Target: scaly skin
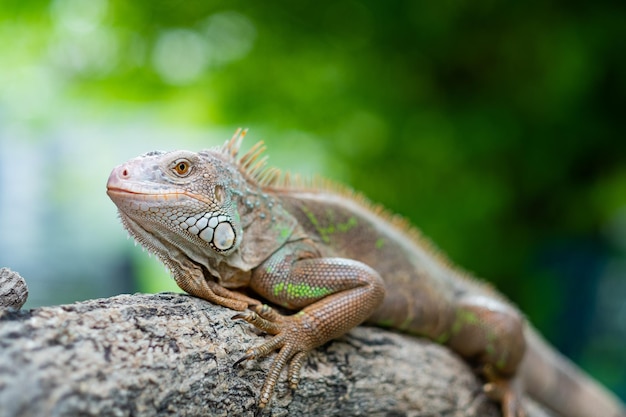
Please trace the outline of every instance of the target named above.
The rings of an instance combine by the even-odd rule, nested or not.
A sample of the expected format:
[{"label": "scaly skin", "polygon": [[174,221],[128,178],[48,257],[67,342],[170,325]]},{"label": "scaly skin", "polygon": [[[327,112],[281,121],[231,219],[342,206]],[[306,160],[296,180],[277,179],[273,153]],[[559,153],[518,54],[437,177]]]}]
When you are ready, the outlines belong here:
[{"label": "scaly skin", "polygon": [[[261,391],[259,407],[267,407],[282,369],[289,366],[288,381],[295,389],[306,353],[364,322],[426,337],[444,344],[480,367],[487,393],[502,404],[504,417],[521,417],[525,414],[520,401],[524,382],[531,382],[530,392],[547,405],[569,417],[626,416],[623,406],[609,393],[588,378],[543,343],[512,304],[485,285],[456,270],[411,227],[348,190],[331,184],[306,185],[284,178],[277,169],[266,169],[260,155],[265,148],[259,143],[240,159],[237,154],[244,134],[239,131],[224,146],[196,153],[184,151],[148,153],[113,169],[106,190],[118,208],[124,227],[146,248],[157,255],[171,271],[178,285],[186,292],[240,312],[236,316],[275,336],[249,351],[238,362],[278,352]],[[296,314],[283,315],[262,302],[268,302]],[[567,387],[568,392],[561,392],[560,386]]]}]

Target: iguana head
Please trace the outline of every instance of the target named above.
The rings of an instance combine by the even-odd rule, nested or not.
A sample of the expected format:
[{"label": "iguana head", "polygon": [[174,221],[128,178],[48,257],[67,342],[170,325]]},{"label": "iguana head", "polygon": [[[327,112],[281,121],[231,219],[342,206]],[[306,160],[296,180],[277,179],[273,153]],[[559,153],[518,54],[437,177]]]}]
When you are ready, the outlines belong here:
[{"label": "iguana head", "polygon": [[199,268],[203,266],[213,275],[223,280],[231,280],[242,271],[247,271],[256,266],[287,239],[285,230],[292,230],[294,223],[292,218],[264,192],[250,169],[250,162],[260,155],[260,146],[237,160],[237,154],[243,134],[238,134],[223,146],[199,152],[179,151],[166,152],[154,151],[130,160],[114,168],[107,182],[107,193],[118,208],[123,225],[136,240],[160,258],[177,275],[177,265],[191,262]]},{"label": "iguana head", "polygon": [[207,245],[217,253],[229,254],[239,245],[241,237],[241,228],[236,203],[226,189],[232,189],[231,183],[238,173],[210,152],[196,153],[185,151],[162,152],[156,151],[144,154],[114,168],[107,183],[107,193],[117,206],[123,220],[132,220],[154,235],[172,235],[174,240],[182,239],[196,245]]}]

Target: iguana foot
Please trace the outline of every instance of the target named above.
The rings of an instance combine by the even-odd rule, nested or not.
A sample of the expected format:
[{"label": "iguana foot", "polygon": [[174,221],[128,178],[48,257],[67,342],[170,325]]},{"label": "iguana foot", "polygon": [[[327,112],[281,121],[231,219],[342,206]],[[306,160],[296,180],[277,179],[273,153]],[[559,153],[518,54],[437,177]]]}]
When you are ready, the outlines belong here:
[{"label": "iguana foot", "polygon": [[300,371],[305,360],[307,353],[319,345],[319,339],[316,335],[309,314],[301,312],[291,316],[284,316],[267,306],[252,306],[255,311],[248,310],[233,316],[233,319],[242,319],[262,330],[275,336],[266,342],[251,348],[240,359],[235,362],[234,367],[247,359],[257,359],[265,356],[278,349],[278,354],[272,364],[262,388],[259,400],[259,408],[265,408],[270,401],[277,382],[283,369],[288,365],[288,381],[291,389],[296,389],[299,382]]},{"label": "iguana foot", "polygon": [[501,408],[503,417],[526,417],[526,413],[522,404],[521,399],[522,398],[521,391],[517,388],[515,380],[490,377],[490,381],[483,386],[483,389],[489,398],[501,404]]}]

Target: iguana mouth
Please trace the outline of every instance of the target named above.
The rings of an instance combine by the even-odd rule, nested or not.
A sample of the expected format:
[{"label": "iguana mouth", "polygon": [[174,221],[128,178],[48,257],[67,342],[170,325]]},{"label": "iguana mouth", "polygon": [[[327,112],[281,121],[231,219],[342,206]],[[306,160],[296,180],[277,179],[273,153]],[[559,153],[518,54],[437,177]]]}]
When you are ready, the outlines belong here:
[{"label": "iguana mouth", "polygon": [[112,200],[116,201],[120,199],[127,200],[152,201],[172,201],[181,200],[185,198],[189,199],[193,199],[212,206],[214,203],[211,199],[192,193],[181,190],[165,190],[162,192],[146,192],[140,189],[136,190],[132,189],[107,186],[107,193]]},{"label": "iguana mouth", "polygon": [[195,197],[185,192],[169,191],[161,193],[149,192],[145,192],[141,190],[133,190],[125,188],[113,187],[107,187],[107,193],[109,196],[116,195],[120,196],[127,195],[139,196],[148,197],[161,197],[167,199],[170,197],[176,197],[182,195],[190,197]]},{"label": "iguana mouth", "polygon": [[183,199],[181,193],[176,193],[168,192],[166,193],[142,192],[142,190],[134,190],[125,188],[113,187],[107,187],[107,194],[118,206],[118,208],[126,207],[126,210],[130,209],[132,210],[136,209],[143,212],[148,212],[151,206],[157,205],[160,201],[164,203],[168,201],[172,202]]}]

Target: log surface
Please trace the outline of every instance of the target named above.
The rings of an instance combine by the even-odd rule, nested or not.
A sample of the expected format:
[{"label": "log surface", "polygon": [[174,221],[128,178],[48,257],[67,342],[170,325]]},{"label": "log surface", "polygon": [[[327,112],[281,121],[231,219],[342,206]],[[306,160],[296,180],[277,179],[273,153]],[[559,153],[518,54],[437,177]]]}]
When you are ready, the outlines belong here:
[{"label": "log surface", "polygon": [[[256,409],[256,401],[273,355],[233,367],[234,362],[244,354],[245,350],[269,336],[259,335],[248,323],[231,320],[235,312],[186,295],[165,293],[153,295],[125,295],[26,311],[0,310],[0,416],[253,416]],[[311,353],[302,370],[300,386],[294,393],[287,386],[284,373],[265,416],[429,416],[481,417],[500,416],[499,409],[481,393],[481,384],[466,363],[446,348],[425,340],[374,328],[358,327],[345,336],[327,344]],[[544,417],[548,415],[529,402],[529,417]]]}]

